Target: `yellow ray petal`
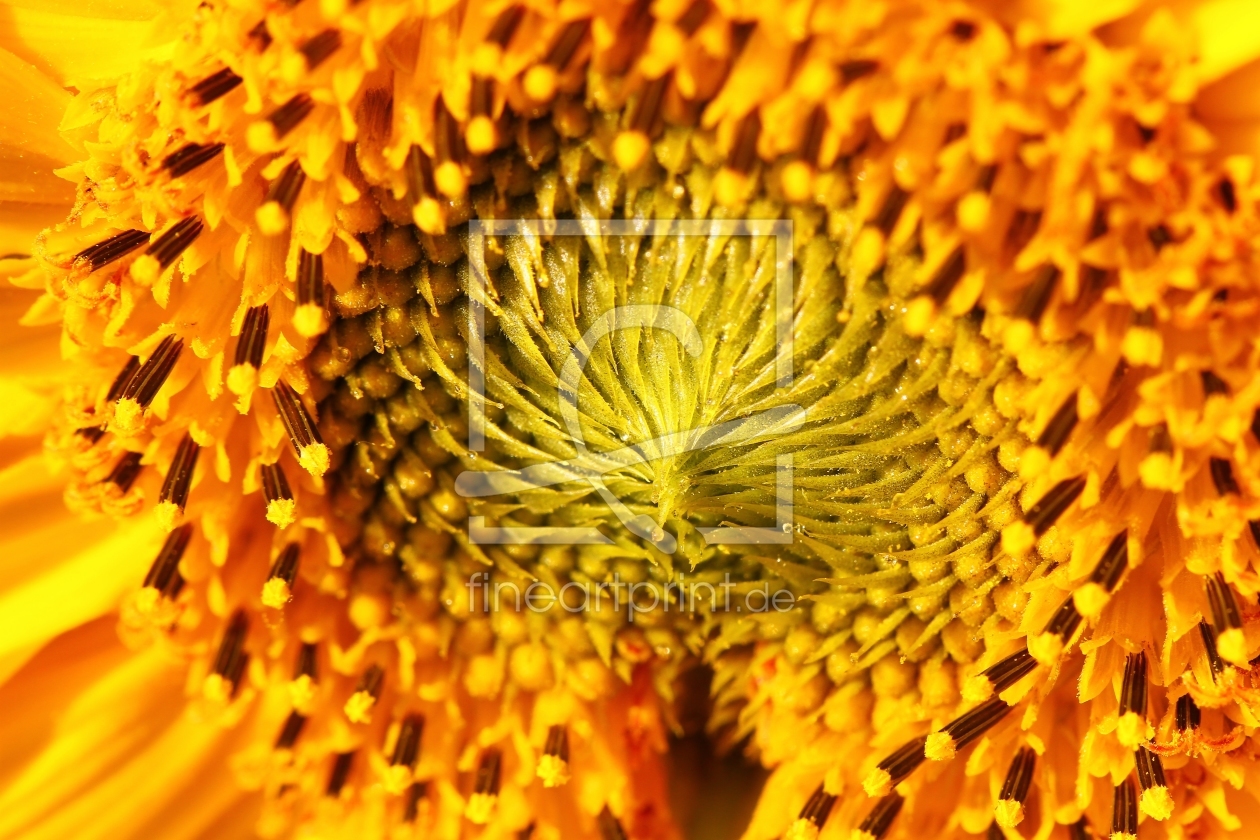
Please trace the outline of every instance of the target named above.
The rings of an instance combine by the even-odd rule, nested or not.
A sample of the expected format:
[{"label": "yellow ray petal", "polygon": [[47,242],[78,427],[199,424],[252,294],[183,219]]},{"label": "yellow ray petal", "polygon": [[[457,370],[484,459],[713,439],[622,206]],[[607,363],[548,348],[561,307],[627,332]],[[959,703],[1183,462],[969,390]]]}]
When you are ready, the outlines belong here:
[{"label": "yellow ray petal", "polygon": [[[0,87],[6,94],[5,108],[0,119],[0,147],[9,147],[51,157],[63,163],[77,159],[78,153],[59,135],[58,128],[64,113],[72,98],[70,94],[30,63],[7,49],[1,49],[0,54]],[[6,44],[17,35],[9,25],[0,23],[0,43]]]},{"label": "yellow ray petal", "polygon": [[149,20],[102,19],[58,12],[40,8],[9,8],[0,27],[0,47],[33,65],[59,84],[87,89],[95,83],[112,80],[132,70],[138,63],[152,28]]}]

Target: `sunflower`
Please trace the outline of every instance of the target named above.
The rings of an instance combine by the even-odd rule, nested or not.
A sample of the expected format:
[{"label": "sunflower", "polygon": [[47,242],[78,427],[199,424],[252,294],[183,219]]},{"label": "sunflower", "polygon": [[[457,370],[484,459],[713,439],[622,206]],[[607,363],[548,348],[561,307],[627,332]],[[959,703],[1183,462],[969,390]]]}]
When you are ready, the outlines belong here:
[{"label": "sunflower", "polygon": [[[1255,785],[1260,732],[1260,374],[1252,323],[1259,312],[1255,8],[1244,2],[847,2],[768,4],[345,0],[90,0],[6,5],[0,68],[10,98],[1,124],[0,458],[5,557],[0,604],[0,837],[664,838],[690,836],[679,802],[681,735],[696,734],[769,770],[744,838],[1214,838],[1260,831]],[[698,803],[697,831],[715,831],[734,794]]]}]

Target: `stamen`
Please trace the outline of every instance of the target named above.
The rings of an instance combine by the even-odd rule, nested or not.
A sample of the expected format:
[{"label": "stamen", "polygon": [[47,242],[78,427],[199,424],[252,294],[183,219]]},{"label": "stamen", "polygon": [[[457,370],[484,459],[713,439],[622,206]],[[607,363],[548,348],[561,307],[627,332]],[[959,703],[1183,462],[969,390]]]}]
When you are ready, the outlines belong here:
[{"label": "stamen", "polygon": [[1206,581],[1207,595],[1213,618],[1213,625],[1218,634],[1217,641],[1217,649],[1222,659],[1239,667],[1248,666],[1248,655],[1246,638],[1242,630],[1242,618],[1233,590],[1225,580],[1222,574],[1218,572]]},{"label": "stamen", "polygon": [[972,702],[982,702],[1014,685],[1034,670],[1039,662],[1024,648],[1006,657],[968,680],[963,689],[963,699]]},{"label": "stamen", "polygon": [[247,309],[236,349],[234,364],[239,365],[245,364],[257,370],[261,367],[269,326],[269,307],[265,304]]},{"label": "stamen", "polygon": [[463,195],[467,188],[467,181],[460,161],[464,158],[463,145],[457,121],[447,108],[443,99],[438,98],[435,104],[435,113],[433,134],[434,146],[434,158],[437,164],[434,170],[435,186],[441,194],[449,198],[456,198]]},{"label": "stamen", "polygon": [[162,167],[172,178],[179,178],[217,157],[225,147],[222,143],[205,145],[190,143],[169,155],[163,160]]},{"label": "stamen", "polygon": [[904,802],[904,797],[893,791],[881,799],[858,827],[855,839],[859,837],[863,840],[882,840],[890,829]]},{"label": "stamen", "polygon": [[199,454],[200,448],[187,433],[180,442],[162,486],[156,511],[163,524],[168,530],[174,527],[179,517],[185,509],[193,475]]},{"label": "stamen", "polygon": [[756,151],[757,141],[761,131],[761,122],[759,112],[755,110],[745,116],[735,134],[735,138],[728,159],[727,168],[737,173],[746,174],[751,170],[756,160]]},{"label": "stamen", "polygon": [[314,101],[306,94],[297,94],[270,114],[267,120],[274,129],[274,135],[277,140],[282,139],[295,128],[310,114],[314,107]]},{"label": "stamen", "polygon": [[601,811],[598,818],[598,823],[600,832],[601,840],[627,840],[627,835],[620,822],[612,813],[606,804]]},{"label": "stamen", "polygon": [[1091,575],[1090,582],[1102,585],[1108,593],[1114,591],[1128,562],[1128,531],[1122,531],[1113,538]]},{"label": "stamen", "polygon": [[549,729],[543,755],[540,759],[536,771],[538,777],[543,780],[544,787],[550,788],[565,784],[570,779],[569,764],[569,738],[567,728],[563,725],[552,725]]},{"label": "stamen", "polygon": [[443,212],[435,198],[437,192],[430,159],[419,146],[413,145],[409,153],[406,170],[409,195],[412,201],[414,219],[423,232],[434,234],[444,232],[445,222]]},{"label": "stamen", "polygon": [[1023,821],[1024,814],[1023,806],[1027,799],[1036,762],[1035,752],[1030,747],[1023,747],[1018,751],[1009,768],[995,808],[995,822],[1003,828],[1013,828]]},{"label": "stamen", "polygon": [[909,776],[926,758],[924,751],[926,745],[927,735],[910,741],[880,761],[876,767],[863,781],[864,790],[868,796],[883,796]]},{"label": "stamen", "polygon": [[296,285],[297,305],[293,317],[293,325],[300,335],[309,338],[322,334],[328,327],[328,318],[325,306],[325,287],[322,255],[311,254],[303,249],[299,251],[299,258]]},{"label": "stamen", "polygon": [[998,723],[1010,712],[1012,707],[997,697],[993,697],[979,706],[948,723],[942,730],[929,735],[925,747],[926,758],[935,761],[950,760],[957,752],[976,740]]},{"label": "stamen", "polygon": [[177,260],[183,253],[199,236],[204,229],[204,225],[200,217],[192,216],[183,219],[171,227],[152,242],[144,254],[133,263],[130,268],[131,276],[141,283],[152,285],[157,281],[161,273]]},{"label": "stamen", "polygon": [[1037,441],[1037,445],[1048,452],[1052,456],[1057,455],[1075,427],[1078,421],[1077,399],[1074,393],[1067,398],[1043,430]]},{"label": "stamen", "polygon": [[274,750],[291,750],[306,724],[308,718],[293,710],[288,717],[274,745]]},{"label": "stamen", "polygon": [[1111,840],[1136,840],[1138,821],[1138,806],[1132,778],[1128,777],[1116,787],[1114,795]]},{"label": "stamen", "polygon": [[1148,230],[1146,234],[1157,255],[1161,251],[1165,245],[1172,241],[1172,234],[1165,225],[1161,224]]},{"label": "stamen", "polygon": [[1026,290],[1014,313],[1015,317],[1036,323],[1040,321],[1051,298],[1053,292],[1061,273],[1055,265],[1048,265],[1043,267],[1034,280]]},{"label": "stamen", "polygon": [[[548,50],[541,63],[530,68],[526,73],[523,80],[523,87],[528,97],[538,103],[549,102],[555,95],[558,75],[562,73],[590,30],[590,19],[572,20],[564,26]],[[488,76],[493,72],[493,68],[482,67],[486,62],[484,57],[478,64],[483,71],[479,75]]]},{"label": "stamen", "polygon": [[403,721],[391,760],[391,766],[414,767],[418,757],[421,737],[424,726],[424,718],[417,715],[409,715]]},{"label": "stamen", "polygon": [[150,237],[147,232],[139,230],[127,230],[116,234],[101,242],[88,247],[75,255],[73,263],[76,268],[85,267],[91,273],[125,256],[146,243]]},{"label": "stamen", "polygon": [[1065,644],[1071,639],[1082,621],[1082,617],[1077,607],[1073,596],[1069,596],[1061,605],[1047,625],[1044,632],[1058,636]]},{"label": "stamen", "polygon": [[[119,399],[127,386],[140,367],[139,357],[129,356],[126,364],[112,382],[104,400],[106,404],[113,403]],[[76,434],[88,440],[89,444],[93,445],[101,439],[107,430],[105,425],[77,429]]]},{"label": "stamen", "polygon": [[172,371],[182,351],[183,341],[173,335],[167,335],[147,361],[136,370],[123,387],[115,406],[115,422],[125,433],[138,430],[143,411],[148,408]]},{"label": "stamen", "polygon": [[340,31],[336,29],[328,29],[309,39],[299,50],[304,59],[308,70],[314,70],[336,51],[341,46],[342,38]]},{"label": "stamen", "polygon": [[317,675],[317,645],[313,643],[303,643],[299,651],[298,657],[295,663],[294,676],[295,680],[301,677],[307,677],[314,681]]},{"label": "stamen", "polygon": [[126,452],[114,467],[106,478],[104,482],[115,485],[121,493],[126,494],[133,484],[141,468],[142,452]]},{"label": "stamen", "polygon": [[248,632],[248,617],[244,610],[238,609],[232,616],[225,630],[210,674],[206,679],[203,691],[208,698],[217,702],[225,703],[235,695],[249,658],[248,654],[244,651],[244,645]]},{"label": "stamen", "polygon": [[879,212],[873,221],[874,226],[879,229],[886,238],[891,234],[899,219],[909,198],[909,194],[894,184],[890,190]]},{"label": "stamen", "polygon": [[261,478],[263,494],[267,504],[266,518],[278,527],[285,528],[295,520],[296,504],[286,476],[278,463],[261,465]]},{"label": "stamen", "polygon": [[291,600],[299,564],[300,552],[298,543],[291,542],[286,545],[275,561],[263,588],[261,599],[265,606],[275,609],[280,609]]},{"label": "stamen", "polygon": [[255,214],[255,218],[260,230],[267,236],[276,236],[288,229],[290,222],[290,214],[307,176],[297,161],[292,161],[270,185],[266,199],[258,208]]},{"label": "stamen", "polygon": [[1198,625],[1209,664],[1214,680],[1224,672],[1224,665],[1217,651],[1217,640],[1215,631],[1206,621],[1201,621]]},{"label": "stamen", "polygon": [[259,50],[264,50],[269,47],[273,40],[264,19],[257,24],[247,33],[247,37],[257,45]]},{"label": "stamen", "polygon": [[331,797],[339,796],[347,780],[353,764],[354,752],[337,753],[326,789],[326,796]]},{"label": "stamen", "polygon": [[970,21],[962,20],[957,20],[952,23],[950,30],[951,35],[957,39],[964,42],[969,41],[973,38],[977,30],[976,25]]},{"label": "stamen", "polygon": [[1024,521],[1031,526],[1036,536],[1041,536],[1052,526],[1062,514],[1081,494],[1085,486],[1085,480],[1082,476],[1063,480],[1049,491],[1031,508],[1025,513]]},{"label": "stamen", "polygon": [[1171,815],[1173,808],[1173,802],[1168,789],[1160,757],[1143,747],[1138,749],[1135,754],[1137,773],[1141,792],[1139,803],[1142,811],[1154,819],[1163,821]]},{"label": "stamen", "polygon": [[616,162],[625,172],[637,169],[647,157],[650,149],[650,139],[653,134],[659,117],[664,96],[670,81],[670,73],[649,82],[641,92],[637,100],[630,108],[625,130],[617,136],[614,142],[613,151]]},{"label": "stamen", "polygon": [[1232,494],[1237,495],[1241,492],[1234,476],[1231,461],[1214,457],[1209,460],[1210,471],[1213,482],[1219,494],[1224,495]]},{"label": "stamen", "polygon": [[843,84],[848,85],[859,79],[872,74],[879,68],[879,62],[872,60],[862,59],[843,62],[839,68]]},{"label": "stamen", "polygon": [[362,674],[355,692],[346,702],[344,709],[347,718],[354,723],[370,723],[372,710],[379,699],[383,687],[384,671],[381,666],[373,664]]},{"label": "stamen", "polygon": [[84,439],[88,442],[89,447],[96,444],[106,433],[106,427],[100,426],[78,428],[75,432],[76,435]]},{"label": "stamen", "polygon": [[1141,717],[1145,716],[1147,705],[1147,664],[1145,652],[1127,655],[1119,703],[1119,715],[1123,716],[1131,712]]},{"label": "stamen", "polygon": [[486,41],[502,48],[507,46],[525,14],[525,8],[520,5],[512,5],[499,13],[486,37]]},{"label": "stamen", "polygon": [[413,823],[417,818],[421,801],[427,793],[427,782],[414,782],[408,789],[407,797],[404,812],[403,821],[407,823]]},{"label": "stamen", "polygon": [[184,581],[178,567],[190,541],[193,529],[191,524],[185,524],[169,534],[143,582],[143,588],[154,590],[170,600],[174,599],[183,588]]},{"label": "stamen", "polygon": [[516,833],[515,840],[532,840],[533,835],[536,827],[536,823],[532,822],[530,824]]},{"label": "stamen", "polygon": [[1221,180],[1218,185],[1218,193],[1222,203],[1226,210],[1232,214],[1237,210],[1237,197],[1234,185],[1230,179],[1227,177]]},{"label": "stamen", "polygon": [[798,816],[784,836],[784,840],[816,840],[822,828],[826,823],[837,797],[826,792],[821,783],[811,795]]},{"label": "stamen", "polygon": [[228,68],[224,68],[194,85],[190,91],[191,97],[201,106],[207,105],[220,98],[241,84],[243,79]]},{"label": "stamen", "polygon": [[963,246],[959,245],[937,271],[933,278],[924,290],[938,305],[943,304],[966,271],[966,258]]},{"label": "stamen", "polygon": [[569,22],[562,30],[559,36],[552,45],[542,63],[559,71],[563,71],[588,33],[590,26],[590,19],[582,19]]},{"label": "stamen", "polygon": [[277,382],[273,390],[273,398],[282,421],[293,445],[298,454],[300,464],[315,476],[320,476],[327,472],[330,462],[329,450],[324,444],[316,426],[297,393],[286,382],[282,380]]},{"label": "stamen", "polygon": [[1094,836],[1087,819],[1083,817],[1068,827],[1069,840],[1094,840]]},{"label": "stamen", "polygon": [[1175,723],[1179,732],[1184,732],[1188,729],[1197,730],[1201,723],[1201,710],[1189,694],[1183,694],[1177,701],[1175,711]]},{"label": "stamen", "polygon": [[[466,806],[465,815],[471,822],[482,825],[488,822],[495,806],[500,789],[501,753],[497,750],[489,750],[482,757],[475,779],[473,793]],[[603,822],[601,814],[601,827]]]},{"label": "stamen", "polygon": [[1013,257],[1021,253],[1035,235],[1039,227],[1042,216],[1041,211],[1030,211],[1021,209],[1016,211],[1012,218],[1011,222],[1006,234],[1005,245],[1009,254]]},{"label": "stamen", "polygon": [[1215,394],[1229,394],[1229,389],[1226,383],[1216,374],[1210,370],[1201,370],[1200,376],[1206,397]]}]

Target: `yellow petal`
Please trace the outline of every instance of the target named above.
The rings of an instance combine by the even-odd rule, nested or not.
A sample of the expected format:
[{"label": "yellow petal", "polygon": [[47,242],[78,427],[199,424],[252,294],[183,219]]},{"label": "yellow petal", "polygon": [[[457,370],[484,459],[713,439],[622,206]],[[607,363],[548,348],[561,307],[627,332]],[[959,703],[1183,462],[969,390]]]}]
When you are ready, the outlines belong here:
[{"label": "yellow petal", "polygon": [[150,21],[97,18],[49,10],[42,8],[9,8],[0,27],[0,47],[29,63],[61,85],[87,89],[98,83],[113,80],[129,72],[136,67],[152,28]]}]

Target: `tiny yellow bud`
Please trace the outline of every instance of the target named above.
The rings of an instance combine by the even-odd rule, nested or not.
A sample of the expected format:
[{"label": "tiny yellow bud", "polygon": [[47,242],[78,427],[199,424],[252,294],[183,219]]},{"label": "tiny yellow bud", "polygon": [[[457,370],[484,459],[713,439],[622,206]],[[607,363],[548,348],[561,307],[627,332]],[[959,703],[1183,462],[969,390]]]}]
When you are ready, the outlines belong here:
[{"label": "tiny yellow bud", "polygon": [[907,304],[903,321],[905,332],[912,337],[921,337],[927,334],[935,319],[936,313],[936,304],[929,296],[921,295],[914,298]]},{"label": "tiny yellow bud", "polygon": [[614,141],[613,148],[613,156],[619,167],[624,171],[629,172],[638,168],[647,158],[650,147],[650,139],[640,131],[624,131],[619,134]]},{"label": "tiny yellow bud", "polygon": [[376,699],[372,694],[366,691],[356,691],[347,701],[344,706],[345,715],[350,722],[363,724],[370,723]]},{"label": "tiny yellow bud", "polygon": [[277,236],[289,229],[289,215],[282,205],[275,201],[267,201],[257,208],[255,215],[255,220],[261,232],[267,236]]},{"label": "tiny yellow bud", "polygon": [[793,202],[805,202],[812,196],[814,170],[804,161],[797,160],[791,162],[784,167],[781,174],[781,185],[786,198]]},{"label": "tiny yellow bud", "polygon": [[557,84],[557,74],[554,68],[547,65],[535,65],[526,72],[523,82],[523,88],[527,96],[536,103],[543,104],[548,102],[555,96]]},{"label": "tiny yellow bud", "polygon": [[129,271],[132,278],[142,285],[151,286],[158,280],[162,270],[160,263],[156,258],[148,254],[144,254],[137,258],[131,265]]},{"label": "tiny yellow bud", "polygon": [[475,824],[484,825],[488,823],[493,813],[498,799],[497,795],[486,793],[475,793],[470,797],[465,810],[465,815],[467,819]]},{"label": "tiny yellow bud", "polygon": [[1087,620],[1096,621],[1111,597],[1099,583],[1087,582],[1076,589],[1073,593],[1073,600],[1078,612]]},{"label": "tiny yellow bud", "polygon": [[1229,628],[1219,634],[1217,642],[1218,652],[1222,659],[1240,668],[1247,668],[1249,661],[1246,640],[1243,630],[1238,628]]},{"label": "tiny yellow bud", "polygon": [[273,609],[282,609],[292,598],[291,589],[287,582],[280,578],[270,578],[264,584],[261,597],[262,603],[266,606]]},{"label": "tiny yellow bud", "polygon": [[482,115],[471,118],[465,132],[465,139],[469,152],[478,155],[485,155],[493,151],[497,145],[497,134],[494,123],[489,117]]},{"label": "tiny yellow bud", "polygon": [[543,781],[544,787],[549,788],[565,785],[571,778],[568,763],[558,756],[544,754],[539,761],[536,772],[538,777]]}]

